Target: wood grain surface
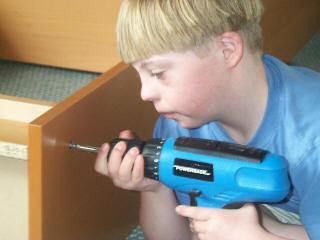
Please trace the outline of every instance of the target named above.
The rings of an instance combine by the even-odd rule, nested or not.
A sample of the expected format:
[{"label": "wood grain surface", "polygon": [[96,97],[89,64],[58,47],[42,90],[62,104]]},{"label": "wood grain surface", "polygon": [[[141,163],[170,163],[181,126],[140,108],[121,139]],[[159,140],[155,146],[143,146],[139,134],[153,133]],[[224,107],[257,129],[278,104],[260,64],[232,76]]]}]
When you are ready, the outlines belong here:
[{"label": "wood grain surface", "polygon": [[289,62],[311,37],[315,33],[320,30],[320,0],[264,0],[265,10],[262,20],[262,24],[264,39],[264,48],[265,52],[276,56],[284,61]]},{"label": "wood grain surface", "polygon": [[30,216],[30,240],[66,240],[75,239],[79,240],[124,239],[137,223],[138,213],[138,193],[117,189],[108,178],[101,176],[94,171],[95,154],[80,152],[67,148],[71,140],[77,143],[98,146],[104,142],[108,141],[117,136],[122,129],[131,129],[140,134],[142,138],[150,138],[152,134],[152,129],[157,115],[150,104],[144,103],[139,99],[140,83],[134,71],[121,63],[31,123],[29,130],[29,176]]},{"label": "wood grain surface", "polygon": [[[75,69],[103,72],[120,62],[120,58],[117,53],[115,31],[116,21],[121,0],[112,1],[96,0],[91,2],[80,0],[58,0],[54,1],[44,0],[1,0],[0,5],[0,58]],[[265,51],[286,61],[290,60],[315,32],[320,29],[320,0],[263,0],[266,10],[262,22],[265,41]]]},{"label": "wood grain surface", "polygon": [[0,58],[60,67],[92,71],[104,72],[120,62],[120,58],[117,53],[116,48],[115,26],[121,0],[96,0],[92,1],[78,0],[57,0],[53,1],[47,0],[0,0]]}]

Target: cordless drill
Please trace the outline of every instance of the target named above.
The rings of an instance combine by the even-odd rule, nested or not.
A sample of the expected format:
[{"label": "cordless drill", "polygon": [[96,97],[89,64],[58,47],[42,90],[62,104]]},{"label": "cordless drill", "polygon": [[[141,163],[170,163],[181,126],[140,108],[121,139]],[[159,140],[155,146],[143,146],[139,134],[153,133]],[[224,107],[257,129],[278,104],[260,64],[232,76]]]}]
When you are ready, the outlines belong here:
[{"label": "cordless drill", "polygon": [[[171,189],[188,194],[190,197],[190,205],[196,206],[207,207],[221,208],[231,204],[251,202],[272,203],[279,202],[285,198],[288,194],[290,189],[290,185],[286,160],[280,156],[261,149],[219,141],[185,137],[178,138],[158,139],[157,138],[146,141],[135,139],[130,140],[117,138],[110,142],[111,148],[120,141],[126,142],[127,146],[127,151],[133,147],[138,147],[144,158],[145,162],[145,176],[152,179],[159,181]],[[71,143],[69,147],[91,152],[97,152],[98,148],[87,146],[83,146]]]}]

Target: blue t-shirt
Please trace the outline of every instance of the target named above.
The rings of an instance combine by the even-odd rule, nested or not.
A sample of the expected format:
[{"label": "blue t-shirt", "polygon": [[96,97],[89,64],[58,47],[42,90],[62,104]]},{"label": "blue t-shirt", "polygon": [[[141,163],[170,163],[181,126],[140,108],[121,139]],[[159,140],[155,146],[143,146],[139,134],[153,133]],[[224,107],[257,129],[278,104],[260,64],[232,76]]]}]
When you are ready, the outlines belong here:
[{"label": "blue t-shirt", "polygon": [[[264,117],[257,131],[247,145],[254,147],[258,147],[283,156],[288,160],[289,166],[289,172],[293,187],[293,192],[287,203],[275,205],[278,207],[299,214],[302,223],[311,239],[320,239],[320,73],[315,72],[306,68],[289,66],[279,60],[269,55],[264,55],[263,60],[268,81],[268,100]],[[184,136],[202,138],[231,142],[235,142],[222,127],[218,122],[210,122],[195,129],[183,129],[176,121],[160,116],[156,124],[154,131],[154,137],[163,138]],[[178,200],[184,204],[189,204],[189,197],[181,193],[177,193]]]}]

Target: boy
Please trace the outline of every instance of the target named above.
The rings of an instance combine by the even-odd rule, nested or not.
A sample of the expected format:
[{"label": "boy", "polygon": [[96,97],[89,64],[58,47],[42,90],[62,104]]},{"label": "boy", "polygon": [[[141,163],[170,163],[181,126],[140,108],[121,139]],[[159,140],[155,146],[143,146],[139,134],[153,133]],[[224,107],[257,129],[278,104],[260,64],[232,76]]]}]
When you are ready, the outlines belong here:
[{"label": "boy", "polygon": [[[157,182],[143,177],[143,157],[138,153],[138,149],[134,148],[124,155],[126,145],[122,142],[118,143],[107,160],[109,145],[104,143],[97,157],[95,169],[100,173],[109,176],[116,186],[126,189],[141,191],[140,221],[147,239],[307,239],[306,231],[310,239],[320,239],[320,192],[318,184],[320,180],[320,126],[319,122],[320,74],[306,69],[288,66],[279,60],[269,55],[262,55],[262,40],[259,22],[263,11],[263,6],[259,0],[227,0],[124,0],[121,7],[117,29],[119,50],[124,61],[132,65],[140,76],[142,85],[141,96],[144,101],[151,101],[160,115],[155,127],[154,136],[162,138],[184,136],[213,139],[244,144],[265,149],[284,156],[289,161],[289,171],[294,191],[287,202],[275,205],[292,215],[299,214],[302,225],[282,224],[264,214],[260,223],[257,209],[265,209],[248,204],[239,209],[211,209],[176,205],[188,203],[188,196],[178,192],[174,192]],[[123,131],[119,137],[133,138],[131,131]]]}]

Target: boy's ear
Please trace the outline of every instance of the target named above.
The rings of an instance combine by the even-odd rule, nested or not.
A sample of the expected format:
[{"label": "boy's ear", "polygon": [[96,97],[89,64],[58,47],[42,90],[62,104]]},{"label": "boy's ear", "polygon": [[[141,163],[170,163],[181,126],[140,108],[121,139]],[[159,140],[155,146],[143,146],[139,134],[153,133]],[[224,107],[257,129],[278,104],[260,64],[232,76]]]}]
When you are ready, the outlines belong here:
[{"label": "boy's ear", "polygon": [[236,32],[226,32],[219,36],[219,45],[222,52],[222,55],[227,66],[229,67],[233,67],[237,65],[240,61],[242,59],[244,48],[244,44],[242,38],[240,34]]}]

